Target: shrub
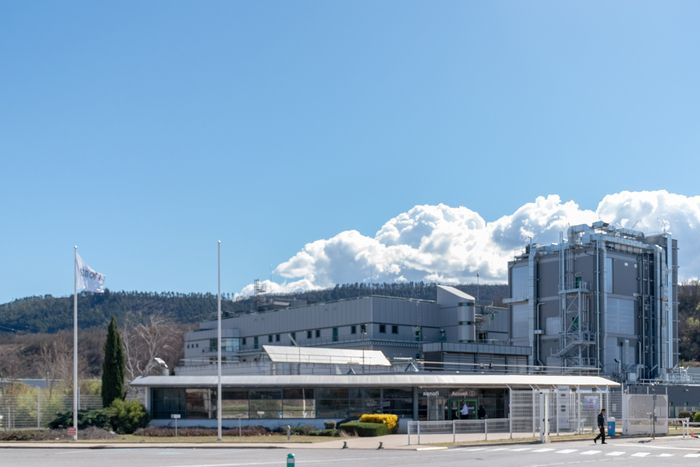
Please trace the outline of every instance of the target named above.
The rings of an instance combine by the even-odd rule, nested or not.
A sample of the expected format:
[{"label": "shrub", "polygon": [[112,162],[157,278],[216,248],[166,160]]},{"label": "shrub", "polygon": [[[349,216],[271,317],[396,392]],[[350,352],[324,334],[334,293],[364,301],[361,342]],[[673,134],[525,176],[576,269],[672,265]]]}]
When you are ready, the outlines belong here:
[{"label": "shrub", "polygon": [[394,432],[398,424],[398,416],[394,414],[362,414],[359,420],[360,422],[375,423],[383,423],[387,427],[390,432]]},{"label": "shrub", "polygon": [[337,424],[335,420],[325,420],[324,423],[324,428],[327,429],[336,429]]},{"label": "shrub", "polygon": [[687,411],[682,411],[678,413],[678,418],[685,419],[683,418],[688,418],[692,419],[693,418],[693,414],[691,412]]},{"label": "shrub", "polygon": [[[175,437],[175,431],[173,427],[146,427],[135,430],[134,434],[140,436],[163,437]],[[216,429],[212,428],[198,427],[178,427],[178,436],[216,436]],[[243,426],[241,429],[241,436],[260,436],[269,434],[269,430],[261,426]],[[221,431],[223,436],[238,436],[239,432],[238,428],[225,428]]]},{"label": "shrub", "polygon": [[[89,427],[94,427],[106,430],[112,430],[121,434],[127,434],[132,433],[137,429],[141,427],[145,427],[149,420],[146,410],[140,402],[131,400],[129,401],[124,401],[120,399],[115,399],[110,407],[104,409],[88,410],[82,410],[78,412],[78,426],[79,430],[83,430]],[[73,426],[73,415],[72,411],[59,413],[49,424],[49,428],[54,429],[64,429]]]},{"label": "shrub", "polygon": [[347,422],[340,425],[340,429],[346,433],[362,437],[369,437],[386,435],[390,432],[387,426],[383,423],[374,423],[355,421]]},{"label": "shrub", "polygon": [[700,412],[695,412],[693,416],[693,422],[700,423]]},{"label": "shrub", "polygon": [[[78,413],[78,428],[82,430],[90,426],[110,430],[112,429],[109,416],[104,409],[97,409],[93,410],[80,410]],[[59,412],[56,416],[48,425],[50,429],[64,429],[73,426],[73,411]]]},{"label": "shrub", "polygon": [[145,408],[139,401],[131,400],[126,401],[119,399],[115,399],[107,409],[104,409],[105,414],[109,417],[109,423],[114,431],[121,434],[128,434],[133,433],[136,429],[145,427],[148,424],[149,418]]},{"label": "shrub", "polygon": [[309,433],[309,435],[314,436],[329,436],[336,437],[340,436],[340,431],[339,431],[335,429],[322,429],[324,430],[319,430]]}]

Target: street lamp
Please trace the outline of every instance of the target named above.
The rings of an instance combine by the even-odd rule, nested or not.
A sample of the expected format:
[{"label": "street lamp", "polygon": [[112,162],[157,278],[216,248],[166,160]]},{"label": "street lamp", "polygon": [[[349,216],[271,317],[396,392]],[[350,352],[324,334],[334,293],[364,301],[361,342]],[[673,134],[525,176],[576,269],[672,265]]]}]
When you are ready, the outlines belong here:
[{"label": "street lamp", "polygon": [[158,365],[161,369],[161,372],[163,376],[167,376],[169,373],[169,368],[166,362],[162,359],[158,357],[154,357],[154,360]]},{"label": "street lamp", "polygon": [[365,351],[366,343],[367,329],[367,325],[362,323],[361,328],[361,333],[363,337],[362,350],[362,360],[363,374],[367,373],[366,372],[365,365]]}]

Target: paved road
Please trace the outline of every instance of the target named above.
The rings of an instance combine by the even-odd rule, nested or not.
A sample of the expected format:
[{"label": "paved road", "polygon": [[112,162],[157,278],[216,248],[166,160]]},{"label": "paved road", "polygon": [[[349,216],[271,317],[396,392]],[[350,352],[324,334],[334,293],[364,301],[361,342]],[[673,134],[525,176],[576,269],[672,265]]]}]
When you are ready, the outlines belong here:
[{"label": "paved road", "polygon": [[[408,466],[455,466],[474,465],[483,466],[554,467],[584,464],[602,464],[620,466],[700,466],[700,440],[675,440],[642,444],[632,441],[616,441],[603,446],[587,442],[573,442],[538,445],[489,446],[421,451],[391,450],[359,450],[300,449],[296,451],[296,466],[354,466],[358,465],[387,467],[395,465]],[[175,448],[97,449],[0,449],[0,466],[24,467],[33,466],[72,467],[76,466],[121,467],[224,467],[285,466],[287,451],[280,449],[187,449]]]}]

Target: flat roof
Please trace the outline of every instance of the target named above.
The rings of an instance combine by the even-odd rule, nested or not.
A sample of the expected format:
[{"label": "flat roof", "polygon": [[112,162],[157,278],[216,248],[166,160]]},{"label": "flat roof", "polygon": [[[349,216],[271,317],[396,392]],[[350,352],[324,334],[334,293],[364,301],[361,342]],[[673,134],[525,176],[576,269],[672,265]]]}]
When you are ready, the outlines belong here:
[{"label": "flat roof", "polygon": [[[334,375],[230,375],[222,376],[222,385],[230,387],[266,387],[270,386],[287,387],[370,387],[374,386],[389,387],[452,387],[459,386],[474,387],[555,388],[560,386],[589,387],[619,387],[619,383],[597,376],[533,375],[524,375],[512,374],[508,375],[464,374],[414,374],[402,374]],[[217,376],[154,376],[138,377],[130,383],[134,386],[151,387],[215,387],[217,383]]]},{"label": "flat roof", "polygon": [[381,351],[373,350],[361,350],[341,348],[283,346],[267,345],[263,345],[263,348],[273,363],[310,363],[340,365],[350,365],[383,366],[390,367],[391,363],[389,361]]}]

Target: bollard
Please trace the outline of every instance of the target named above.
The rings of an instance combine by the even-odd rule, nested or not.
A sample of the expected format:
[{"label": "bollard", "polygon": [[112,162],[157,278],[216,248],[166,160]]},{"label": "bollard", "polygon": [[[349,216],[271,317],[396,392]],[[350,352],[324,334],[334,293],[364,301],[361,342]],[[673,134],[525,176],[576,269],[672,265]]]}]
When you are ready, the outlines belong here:
[{"label": "bollard", "polygon": [[378,446],[377,449],[377,450],[384,449],[383,446],[383,442],[380,441]]},{"label": "bollard", "polygon": [[289,425],[287,425],[287,439],[289,442],[291,435],[291,426]]},{"label": "bollard", "polygon": [[343,441],[343,444],[342,449],[346,449],[348,448],[347,441]]},{"label": "bollard", "polygon": [[289,467],[294,467],[295,465],[295,456],[293,453],[289,453],[287,456],[287,461],[286,466]]}]

